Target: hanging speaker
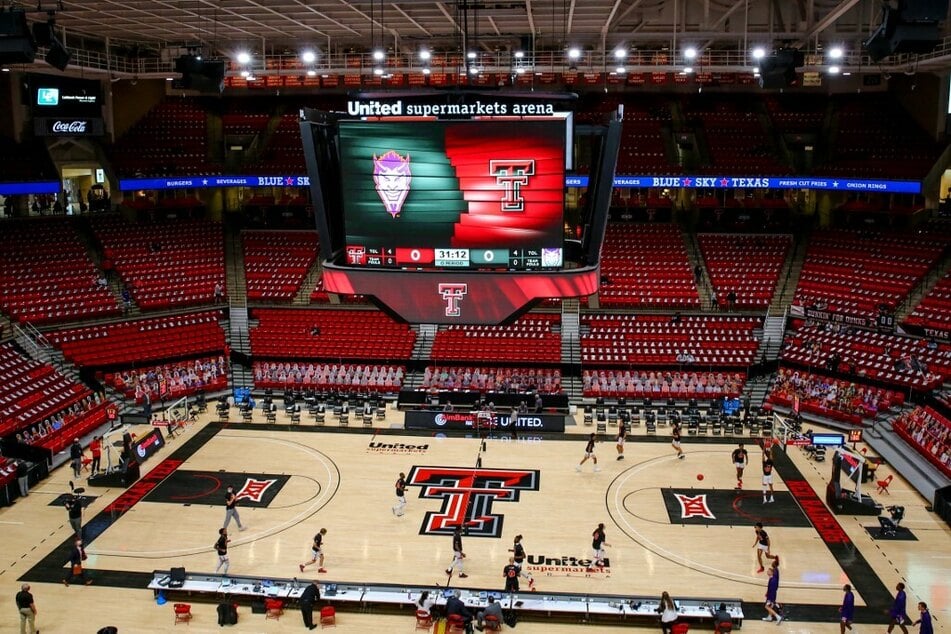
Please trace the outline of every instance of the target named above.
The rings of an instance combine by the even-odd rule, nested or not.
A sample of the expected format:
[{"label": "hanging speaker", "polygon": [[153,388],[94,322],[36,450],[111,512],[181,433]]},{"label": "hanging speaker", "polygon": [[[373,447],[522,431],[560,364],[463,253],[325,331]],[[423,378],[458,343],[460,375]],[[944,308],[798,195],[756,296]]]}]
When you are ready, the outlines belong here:
[{"label": "hanging speaker", "polygon": [[47,63],[61,71],[65,70],[71,59],[71,54],[62,44],[57,38],[53,37],[50,44],[48,51],[45,57]]},{"label": "hanging speaker", "polygon": [[0,11],[0,64],[32,63],[35,59],[36,45],[27,24],[25,12],[21,10]]}]

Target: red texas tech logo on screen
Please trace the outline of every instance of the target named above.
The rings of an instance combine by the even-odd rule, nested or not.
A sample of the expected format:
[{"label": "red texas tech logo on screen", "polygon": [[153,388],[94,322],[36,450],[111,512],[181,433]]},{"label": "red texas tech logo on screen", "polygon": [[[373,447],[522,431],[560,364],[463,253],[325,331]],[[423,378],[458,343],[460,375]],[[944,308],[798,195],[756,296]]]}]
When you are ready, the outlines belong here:
[{"label": "red texas tech logo on screen", "polygon": [[490,174],[496,177],[496,181],[503,189],[503,196],[501,202],[501,211],[506,212],[519,212],[524,211],[525,201],[521,193],[521,187],[528,186],[530,176],[535,176],[535,161],[531,159],[506,159],[504,160],[491,160],[489,168]]},{"label": "red texas tech logo on screen", "polygon": [[438,286],[438,291],[441,296],[446,302],[445,316],[450,317],[457,317],[461,316],[460,302],[468,292],[467,283],[440,283]]},{"label": "red texas tech logo on screen", "polygon": [[468,536],[499,538],[502,534],[504,516],[492,513],[493,502],[518,502],[521,491],[537,491],[539,487],[539,470],[520,470],[443,467],[425,467],[413,466],[407,478],[407,485],[421,487],[420,497],[426,499],[442,499],[442,508],[437,512],[427,512],[419,533],[425,535],[450,535],[456,526],[464,526]]}]

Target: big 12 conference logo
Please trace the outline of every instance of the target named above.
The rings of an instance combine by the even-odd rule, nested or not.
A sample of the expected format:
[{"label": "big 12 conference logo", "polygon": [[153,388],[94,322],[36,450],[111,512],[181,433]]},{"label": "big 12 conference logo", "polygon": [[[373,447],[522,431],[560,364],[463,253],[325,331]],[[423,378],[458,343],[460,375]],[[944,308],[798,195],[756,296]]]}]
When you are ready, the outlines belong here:
[{"label": "big 12 conference logo", "polygon": [[440,283],[438,286],[438,291],[441,296],[447,303],[445,311],[445,316],[450,317],[461,317],[461,312],[460,303],[463,298],[468,292],[468,285],[465,283]]},{"label": "big 12 conference logo", "polygon": [[442,467],[424,467],[414,466],[406,479],[407,485],[421,487],[420,497],[426,499],[442,499],[442,508],[436,512],[427,512],[420,530],[421,535],[451,535],[456,526],[463,526],[468,536],[501,538],[504,516],[492,512],[494,502],[518,502],[521,491],[537,491],[539,487],[539,470],[524,470]]}]

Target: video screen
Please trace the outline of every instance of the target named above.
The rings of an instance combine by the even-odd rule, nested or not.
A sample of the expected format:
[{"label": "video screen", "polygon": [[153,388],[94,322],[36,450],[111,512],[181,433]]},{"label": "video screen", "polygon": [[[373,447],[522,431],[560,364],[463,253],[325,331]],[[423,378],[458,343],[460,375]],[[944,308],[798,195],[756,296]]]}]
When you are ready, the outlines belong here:
[{"label": "video screen", "polygon": [[565,121],[557,119],[542,120],[409,121],[387,122],[340,122],[340,168],[346,243],[344,263],[353,266],[405,268],[500,269],[525,270],[563,268]]}]

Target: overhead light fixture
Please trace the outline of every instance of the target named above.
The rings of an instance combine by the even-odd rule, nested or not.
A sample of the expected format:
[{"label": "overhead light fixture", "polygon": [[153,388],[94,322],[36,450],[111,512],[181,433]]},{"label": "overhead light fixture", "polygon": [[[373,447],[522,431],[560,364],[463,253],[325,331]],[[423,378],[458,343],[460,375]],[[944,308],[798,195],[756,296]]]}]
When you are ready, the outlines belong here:
[{"label": "overhead light fixture", "polygon": [[683,69],[683,73],[685,74],[689,74],[693,73],[693,68],[689,66],[688,66]]},{"label": "overhead light fixture", "polygon": [[6,67],[3,67],[0,71],[5,72],[10,72],[10,69]]},{"label": "overhead light fixture", "polygon": [[[170,77],[166,77],[166,81],[169,82],[174,81],[174,78]],[[8,71],[8,69],[4,68],[3,71]]]},{"label": "overhead light fixture", "polygon": [[196,55],[195,58],[198,61],[202,61],[202,56],[200,55]]},{"label": "overhead light fixture", "polygon": [[383,69],[379,67],[375,67],[373,71],[374,75],[378,76],[382,76],[383,74]]},{"label": "overhead light fixture", "polygon": [[828,73],[834,75],[839,74],[840,72],[840,67],[836,65],[833,65],[828,67]]},{"label": "overhead light fixture", "polygon": [[623,66],[618,66],[614,71],[618,74],[622,74],[626,73],[626,68]]},{"label": "overhead light fixture", "polygon": [[514,57],[517,59],[520,59],[524,58],[524,52],[520,50],[519,50],[514,53]]},{"label": "overhead light fixture", "polygon": [[581,57],[581,53],[580,49],[576,47],[573,47],[568,50],[568,58],[572,60],[576,60]]},{"label": "overhead light fixture", "polygon": [[385,54],[383,50],[381,49],[377,49],[373,51],[373,59],[377,61],[383,61],[385,58]]},{"label": "overhead light fixture", "polygon": [[317,57],[315,52],[311,50],[306,50],[302,52],[301,57],[302,61],[306,64],[312,64],[316,61],[316,57]]},{"label": "overhead light fixture", "polygon": [[470,75],[475,75],[479,74],[479,69],[475,66],[470,66],[468,71]]},{"label": "overhead light fixture", "polygon": [[236,56],[236,60],[239,64],[244,65],[250,63],[251,57],[249,53],[244,51],[240,51]]},{"label": "overhead light fixture", "polygon": [[422,73],[425,75],[430,75],[431,73],[431,69],[427,67],[422,69]]},{"label": "overhead light fixture", "polygon": [[247,70],[243,70],[239,73],[241,77],[246,79],[250,77],[251,73]]},{"label": "overhead light fixture", "polygon": [[753,75],[755,76],[759,76],[760,72],[759,68],[758,67],[753,69]]},{"label": "overhead light fixture", "polygon": [[306,72],[307,76],[312,77],[316,76],[317,72],[313,69],[311,69]]},{"label": "overhead light fixture", "polygon": [[431,52],[427,49],[421,49],[419,53],[419,58],[424,61],[427,61],[431,59]]},{"label": "overhead light fixture", "polygon": [[844,53],[843,49],[838,46],[831,48],[828,53],[829,58],[835,60],[843,58]]},{"label": "overhead light fixture", "polygon": [[766,52],[763,47],[755,47],[752,51],[752,55],[753,59],[758,60],[765,58]]},{"label": "overhead light fixture", "polygon": [[476,52],[472,51],[471,51],[467,53],[467,58],[471,60],[472,60],[476,59],[477,55]]},{"label": "overhead light fixture", "polygon": [[627,53],[626,49],[622,48],[619,48],[615,49],[614,54],[615,59],[620,60],[626,58],[627,54]]},{"label": "overhead light fixture", "polygon": [[687,47],[684,51],[684,58],[690,60],[695,59],[697,55],[697,49],[693,47]]},{"label": "overhead light fixture", "polygon": [[522,75],[526,72],[524,68],[520,67],[517,67],[515,71],[517,75]]}]

